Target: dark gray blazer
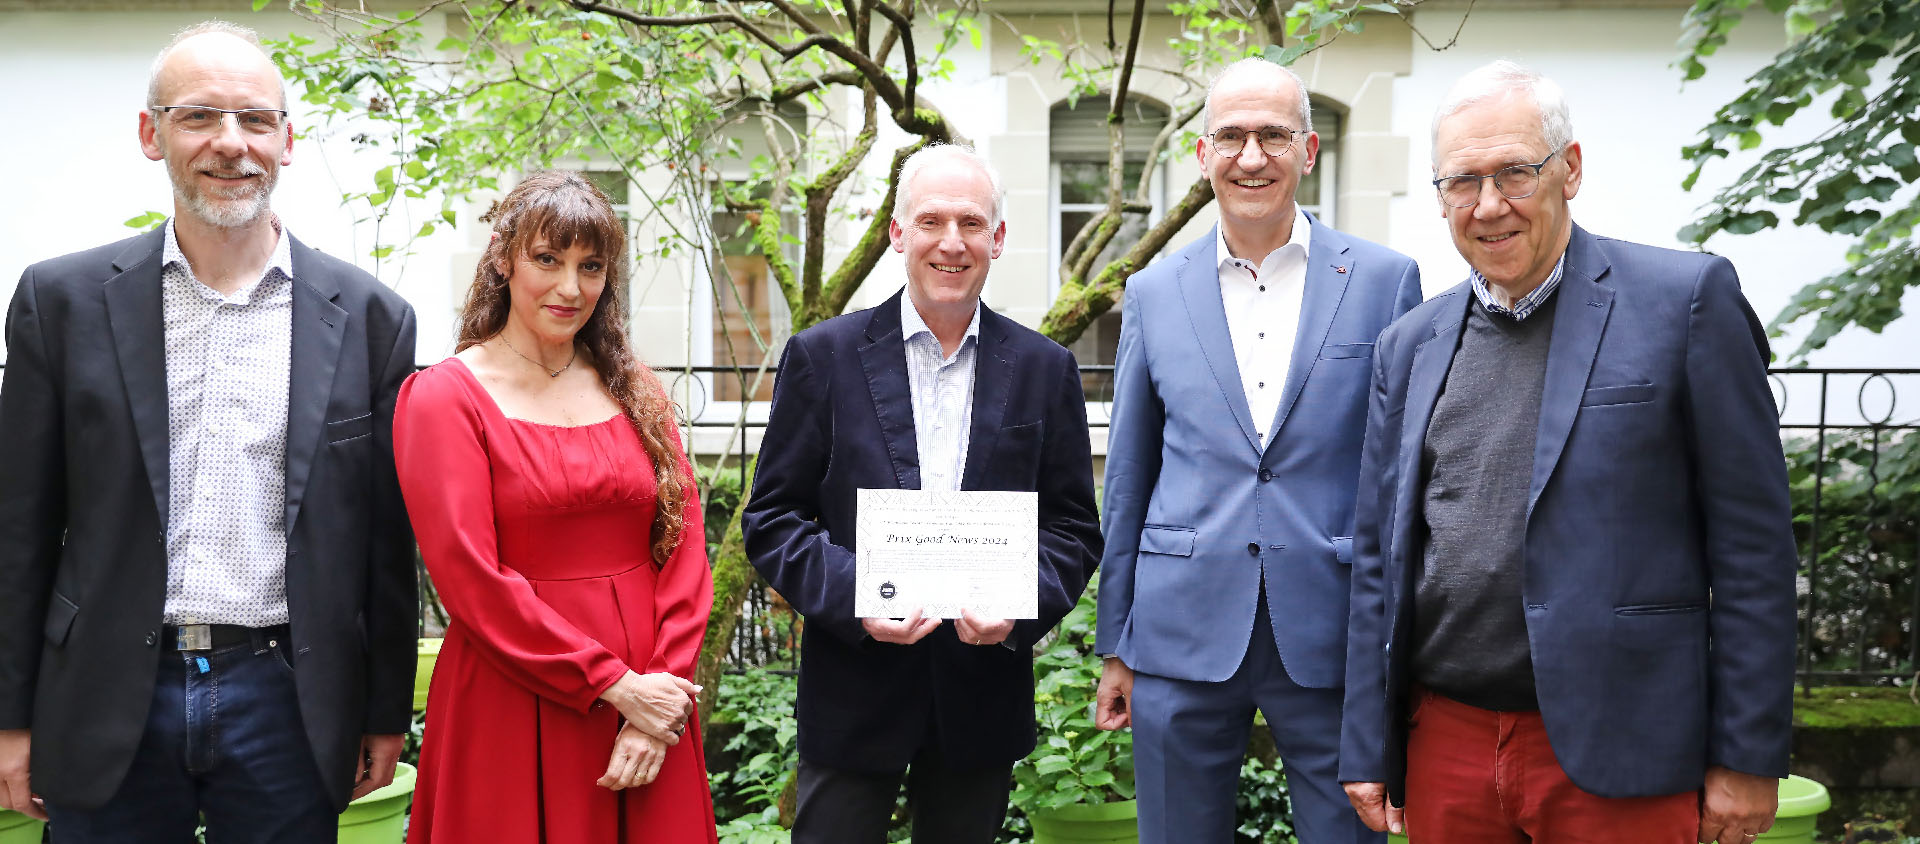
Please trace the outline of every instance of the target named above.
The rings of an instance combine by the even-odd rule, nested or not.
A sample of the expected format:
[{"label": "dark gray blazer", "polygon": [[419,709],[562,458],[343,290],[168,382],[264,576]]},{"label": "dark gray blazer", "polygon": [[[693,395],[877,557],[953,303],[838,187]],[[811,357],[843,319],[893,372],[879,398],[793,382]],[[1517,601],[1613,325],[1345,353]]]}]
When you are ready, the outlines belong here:
[{"label": "dark gray blazer", "polygon": [[[31,265],[18,284],[5,324],[8,358],[0,388],[0,625],[0,727],[33,729],[32,786],[49,801],[78,808],[99,807],[118,790],[141,739],[157,671],[167,571],[164,534],[168,498],[168,415],[161,298],[163,231]],[[292,240],[294,277],[286,474],[287,585],[296,680],[305,730],[336,805],[345,806],[356,771],[359,739],[365,733],[404,733],[409,727],[417,615],[412,543],[392,460],[391,425],[396,392],[414,364],[415,324],[411,306],[369,275]]]}]

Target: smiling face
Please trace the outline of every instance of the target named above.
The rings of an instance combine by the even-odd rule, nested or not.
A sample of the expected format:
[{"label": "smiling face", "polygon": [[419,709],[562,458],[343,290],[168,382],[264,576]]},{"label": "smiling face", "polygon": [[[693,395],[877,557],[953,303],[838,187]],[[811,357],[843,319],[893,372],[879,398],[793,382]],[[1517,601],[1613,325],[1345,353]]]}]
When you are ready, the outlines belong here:
[{"label": "smiling face", "polygon": [[[176,199],[176,215],[185,214],[216,228],[240,228],[265,217],[280,167],[291,164],[292,130],[286,120],[277,132],[256,135],[241,128],[235,119],[222,119],[217,130],[207,135],[178,131],[168,116],[148,109],[140,116],[140,137],[144,153],[152,160],[165,161]],[[159,75],[156,106],[199,105],[227,109],[254,108],[284,108],[278,71],[259,49],[236,36],[218,32],[198,35],[181,42],[167,57]]]},{"label": "smiling face", "polygon": [[[1489,179],[1482,180],[1478,203],[1457,209],[1439,202],[1458,251],[1472,267],[1513,298],[1524,296],[1545,281],[1569,242],[1572,224],[1568,202],[1577,195],[1583,174],[1581,147],[1573,142],[1544,166],[1534,193],[1522,199],[1506,199]],[[1440,122],[1435,133],[1436,176],[1490,175],[1508,166],[1537,163],[1554,152],[1543,137],[1540,110],[1525,93],[1509,92],[1466,107]]]},{"label": "smiling face", "polygon": [[569,342],[589,320],[608,283],[609,262],[583,239],[577,239],[565,249],[555,248],[546,236],[535,236],[512,262],[496,267],[507,280],[510,300],[509,325],[517,323],[545,343]]},{"label": "smiling face", "polygon": [[936,161],[915,173],[909,194],[913,205],[891,222],[889,232],[894,250],[905,256],[910,296],[924,314],[932,310],[953,313],[973,309],[984,285],[991,261],[1000,255],[1004,245],[1005,223],[993,221],[994,198],[992,184],[987,174],[966,160],[956,158]]},{"label": "smiling face", "polygon": [[[1304,174],[1310,172],[1319,152],[1317,132],[1295,137],[1294,145],[1279,157],[1266,155],[1258,142],[1248,142],[1236,157],[1217,154],[1207,136],[1196,141],[1196,156],[1215,192],[1222,223],[1228,229],[1230,241],[1235,231],[1268,231],[1292,219],[1295,213],[1295,192]],[[1209,104],[1208,135],[1226,126],[1255,132],[1273,125],[1301,131],[1299,88],[1278,66],[1266,70],[1256,66],[1232,73],[1216,82]]]}]

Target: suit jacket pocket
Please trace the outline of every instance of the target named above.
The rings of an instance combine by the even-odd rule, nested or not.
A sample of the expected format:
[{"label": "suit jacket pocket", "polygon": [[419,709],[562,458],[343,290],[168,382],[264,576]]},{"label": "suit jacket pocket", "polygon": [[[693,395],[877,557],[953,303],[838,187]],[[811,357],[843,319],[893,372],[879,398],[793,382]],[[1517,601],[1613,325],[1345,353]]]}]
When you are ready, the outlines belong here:
[{"label": "suit jacket pocket", "polygon": [[1651,384],[1635,384],[1631,385],[1591,387],[1585,390],[1581,403],[1581,407],[1591,407],[1638,403],[1650,401],[1655,397],[1655,386]]},{"label": "suit jacket pocket", "polygon": [[1332,537],[1332,543],[1337,562],[1343,565],[1353,565],[1353,537]]},{"label": "suit jacket pocket", "polygon": [[1615,614],[1621,616],[1635,616],[1662,615],[1697,612],[1706,609],[1707,605],[1705,601],[1684,601],[1667,603],[1626,605],[1614,607]]},{"label": "suit jacket pocket", "polygon": [[1195,542],[1196,530],[1191,528],[1155,525],[1145,525],[1142,531],[1139,546],[1139,552],[1188,557],[1192,555]]},{"label": "suit jacket pocket", "polygon": [[357,417],[335,421],[326,422],[326,437],[329,444],[342,442],[370,435],[373,429],[373,418],[371,413]]},{"label": "suit jacket pocket", "polygon": [[57,592],[51,594],[51,600],[45,624],[44,634],[48,642],[56,646],[64,645],[73,622],[77,616],[79,609],[74,603]]},{"label": "suit jacket pocket", "polygon": [[1349,343],[1323,346],[1320,356],[1323,360],[1371,357],[1374,349],[1374,343]]}]

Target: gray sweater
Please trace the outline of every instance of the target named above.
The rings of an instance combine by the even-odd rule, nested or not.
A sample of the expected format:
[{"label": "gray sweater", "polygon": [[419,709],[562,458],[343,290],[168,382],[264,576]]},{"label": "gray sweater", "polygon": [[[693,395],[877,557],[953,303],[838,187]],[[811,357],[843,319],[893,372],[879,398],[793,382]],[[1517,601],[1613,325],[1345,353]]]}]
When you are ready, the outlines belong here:
[{"label": "gray sweater", "polygon": [[1463,334],[1426,432],[1423,453],[1426,548],[1415,572],[1412,672],[1416,680],[1441,695],[1481,708],[1502,711],[1537,710],[1533,672],[1522,595],[1527,500],[1545,372],[1558,291],[1522,321],[1487,312],[1476,298],[1470,305]]}]

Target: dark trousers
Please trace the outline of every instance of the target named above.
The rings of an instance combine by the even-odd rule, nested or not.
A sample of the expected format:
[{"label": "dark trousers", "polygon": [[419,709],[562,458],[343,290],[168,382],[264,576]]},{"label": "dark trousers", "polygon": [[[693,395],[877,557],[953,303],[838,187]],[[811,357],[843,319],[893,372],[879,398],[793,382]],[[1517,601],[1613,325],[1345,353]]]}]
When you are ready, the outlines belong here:
[{"label": "dark trousers", "polygon": [[286,640],[255,636],[259,641],[200,652],[163,650],[145,731],[131,766],[114,797],[97,809],[77,809],[49,803],[52,838],[58,844],[189,844],[203,815],[209,844],[309,844],[336,841],[338,819],[323,784],[299,714]]},{"label": "dark trousers", "polygon": [[1700,813],[1698,792],[1635,798],[1605,798],[1583,791],[1568,778],[1552,751],[1540,712],[1499,712],[1480,709],[1419,688],[1410,718],[1406,815],[1409,839],[1416,844],[1597,844],[1630,841],[1639,844],[1691,844],[1698,839]]},{"label": "dark trousers", "polygon": [[1255,708],[1265,715],[1280,754],[1289,793],[1293,823],[1301,844],[1384,844],[1386,836],[1366,829],[1336,779],[1343,690],[1306,688],[1294,683],[1284,668],[1271,631],[1268,608],[1262,596],[1248,651],[1236,673],[1226,681],[1213,683],[1179,680],[1141,673],[1135,675],[1131,711],[1140,839],[1143,844],[1231,844],[1235,839],[1235,799]]},{"label": "dark trousers", "polygon": [[801,760],[798,767],[797,812],[791,838],[792,844],[884,844],[904,776],[914,844],[992,844],[1004,823],[1013,766],[959,771],[944,764],[935,751],[923,750],[904,773],[876,774],[838,770]]}]

